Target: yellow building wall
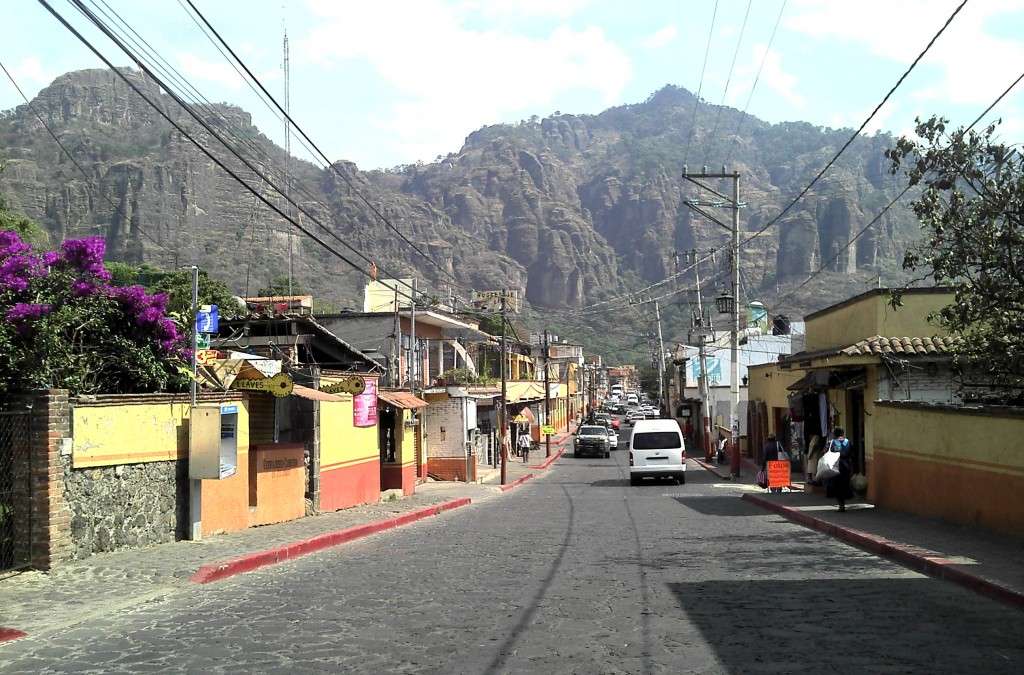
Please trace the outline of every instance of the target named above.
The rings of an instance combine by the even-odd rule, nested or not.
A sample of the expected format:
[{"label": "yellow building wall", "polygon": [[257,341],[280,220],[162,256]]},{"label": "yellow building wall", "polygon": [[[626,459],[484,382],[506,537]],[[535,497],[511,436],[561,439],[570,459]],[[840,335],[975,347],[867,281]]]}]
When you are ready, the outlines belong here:
[{"label": "yellow building wall", "polygon": [[878,401],[870,424],[874,428],[873,459],[868,468],[868,498],[881,506],[1015,534],[1024,534],[1024,455],[1020,451],[1024,430],[1024,417],[994,415],[934,406],[894,405]]},{"label": "yellow building wall", "polygon": [[405,421],[413,418],[413,411],[408,409],[400,409],[401,419],[401,435],[396,455],[401,467],[413,466],[415,463],[415,443],[417,427],[406,426]]},{"label": "yellow building wall", "polygon": [[[136,399],[120,403],[78,404],[73,407],[72,434],[73,440],[73,468],[83,468],[158,461],[170,461],[188,458],[190,401],[167,400],[151,403],[143,402]],[[248,399],[214,400],[204,398],[199,401],[200,405],[223,404],[238,404],[238,429],[239,465],[243,464],[242,455],[248,450]]]},{"label": "yellow building wall", "polygon": [[954,294],[946,291],[908,293],[903,296],[903,305],[894,310],[888,303],[887,292],[870,292],[832,308],[810,315],[806,320],[806,352],[852,344],[860,340],[878,335],[886,337],[920,337],[948,334],[942,327],[927,320],[927,315],[952,303]]},{"label": "yellow building wall", "polygon": [[320,413],[321,437],[321,509],[330,511],[379,500],[380,492],[381,468],[378,431],[378,425],[366,427],[355,427],[353,417],[353,402],[350,396],[344,402],[321,402]]}]

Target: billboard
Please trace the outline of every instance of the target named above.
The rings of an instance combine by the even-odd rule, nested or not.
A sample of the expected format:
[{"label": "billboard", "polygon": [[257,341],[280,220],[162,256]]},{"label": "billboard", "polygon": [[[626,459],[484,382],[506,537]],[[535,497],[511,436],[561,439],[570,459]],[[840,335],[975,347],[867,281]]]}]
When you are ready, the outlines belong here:
[{"label": "billboard", "polygon": [[520,308],[519,301],[519,292],[516,290],[495,290],[493,291],[474,291],[473,296],[473,303],[476,308],[482,311],[494,313],[499,313],[501,310],[501,300],[503,296],[505,300],[505,310],[511,312],[518,312]]}]

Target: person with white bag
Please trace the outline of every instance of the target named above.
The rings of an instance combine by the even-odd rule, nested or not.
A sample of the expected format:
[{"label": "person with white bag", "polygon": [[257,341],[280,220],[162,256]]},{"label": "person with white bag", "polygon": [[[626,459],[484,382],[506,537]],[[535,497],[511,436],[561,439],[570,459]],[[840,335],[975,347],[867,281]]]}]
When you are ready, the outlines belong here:
[{"label": "person with white bag", "polygon": [[825,453],[819,463],[818,477],[822,475],[823,469],[830,469],[838,472],[826,479],[826,496],[837,500],[840,512],[845,512],[845,501],[854,497],[850,482],[853,458],[852,445],[849,439],[845,437],[843,428],[838,426],[833,429],[833,437],[830,441]]}]

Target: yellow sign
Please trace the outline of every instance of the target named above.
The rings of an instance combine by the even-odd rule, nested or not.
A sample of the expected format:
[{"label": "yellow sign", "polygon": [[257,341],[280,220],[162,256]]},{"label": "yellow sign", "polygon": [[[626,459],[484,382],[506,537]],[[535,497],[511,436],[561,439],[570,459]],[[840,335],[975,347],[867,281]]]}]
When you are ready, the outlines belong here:
[{"label": "yellow sign", "polygon": [[280,373],[270,378],[236,378],[230,388],[253,391],[262,391],[270,393],[276,397],[285,397],[291,394],[294,384],[290,377],[284,373]]},{"label": "yellow sign", "polygon": [[196,351],[196,361],[197,365],[212,366],[216,364],[218,352],[212,349],[200,349]]},{"label": "yellow sign", "polygon": [[769,487],[773,488],[782,487],[789,487],[791,483],[790,461],[767,461],[768,466],[767,471],[768,475]]},{"label": "yellow sign", "polygon": [[347,393],[351,394],[355,396],[362,394],[365,390],[366,386],[364,378],[360,376],[351,376],[337,383],[321,387],[321,391],[328,394]]},{"label": "yellow sign", "polygon": [[550,425],[543,425],[541,431],[543,435],[553,435],[555,432],[555,428]]}]

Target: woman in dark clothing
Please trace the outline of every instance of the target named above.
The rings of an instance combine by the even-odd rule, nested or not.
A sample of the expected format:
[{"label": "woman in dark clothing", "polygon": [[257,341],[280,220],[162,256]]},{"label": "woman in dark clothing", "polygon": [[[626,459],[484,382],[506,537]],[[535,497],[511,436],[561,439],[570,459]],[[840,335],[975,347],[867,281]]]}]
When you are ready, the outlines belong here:
[{"label": "woman in dark clothing", "polygon": [[844,435],[844,428],[836,426],[833,431],[833,438],[830,443],[831,449],[839,452],[840,458],[838,468],[840,474],[829,479],[826,488],[826,496],[837,500],[840,512],[845,511],[845,501],[853,498],[853,492],[850,483],[852,472],[852,444]]}]

